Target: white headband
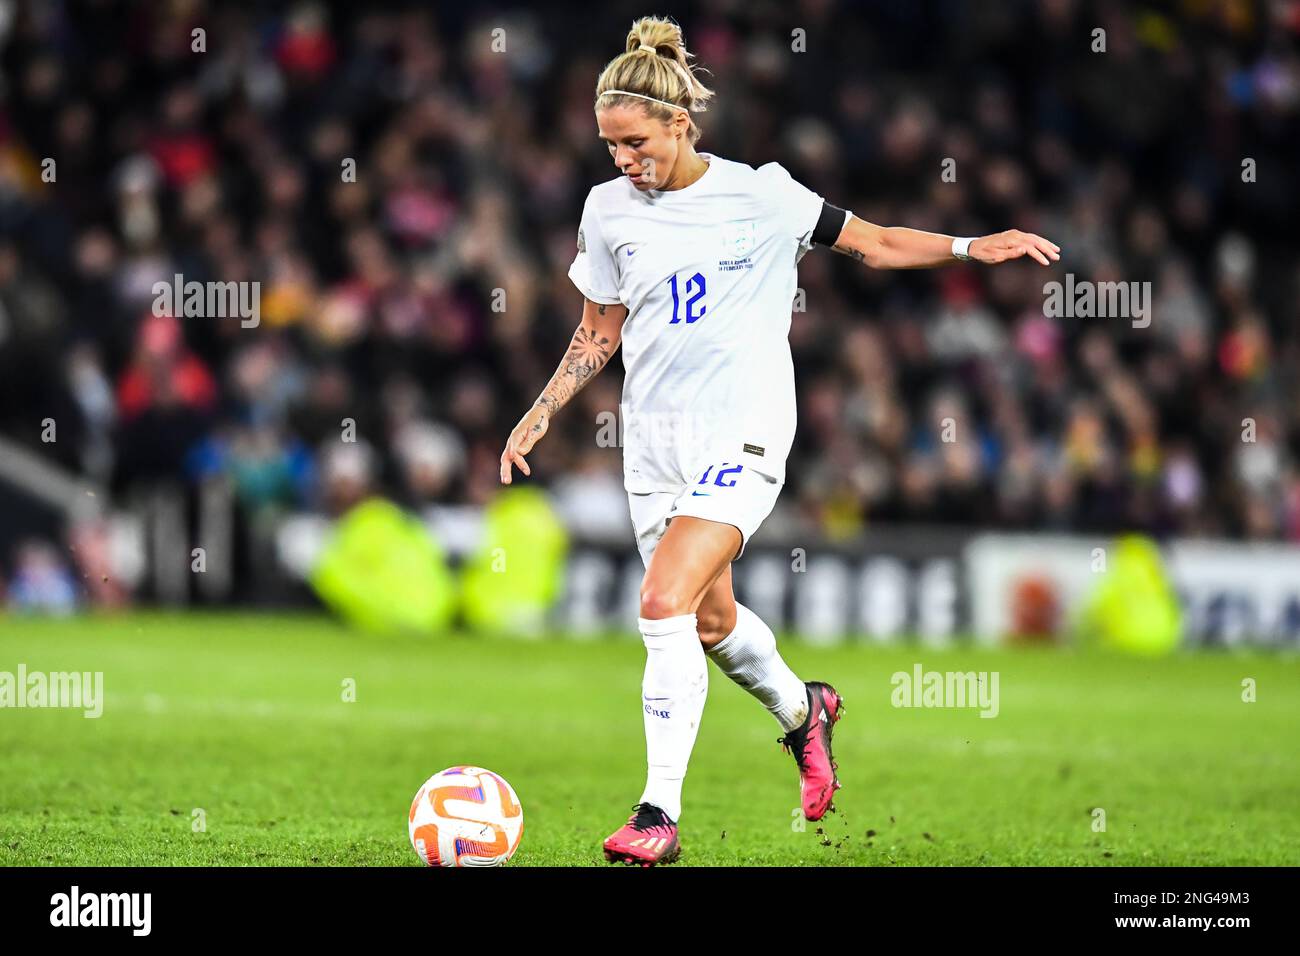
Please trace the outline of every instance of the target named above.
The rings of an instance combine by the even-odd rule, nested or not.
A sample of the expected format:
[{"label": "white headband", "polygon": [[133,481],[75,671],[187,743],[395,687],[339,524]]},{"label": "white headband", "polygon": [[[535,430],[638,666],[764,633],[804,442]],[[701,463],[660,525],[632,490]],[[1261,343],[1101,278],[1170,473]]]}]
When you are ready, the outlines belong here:
[{"label": "white headband", "polygon": [[689,114],[689,108],[684,106],[665,101],[634,92],[619,90],[608,90],[601,93],[600,96],[609,95],[625,95],[640,98],[669,107],[676,110],[686,110]]}]

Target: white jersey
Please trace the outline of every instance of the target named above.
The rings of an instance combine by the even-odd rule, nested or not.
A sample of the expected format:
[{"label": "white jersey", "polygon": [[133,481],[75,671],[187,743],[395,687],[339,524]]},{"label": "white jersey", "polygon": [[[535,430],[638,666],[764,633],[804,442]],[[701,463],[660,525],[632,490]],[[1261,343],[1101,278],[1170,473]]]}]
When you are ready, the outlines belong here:
[{"label": "white jersey", "polygon": [[677,490],[708,466],[742,465],[785,482],[785,464],[796,428],[796,406],[792,358],[788,338],[799,260],[808,249],[823,206],[822,197],[793,180],[782,166],[771,162],[758,169],[701,152],[709,167],[700,179],[680,190],[640,192],[625,175],[592,188],[586,200],[578,238],[578,252],[568,274],[587,300],[627,307],[621,347],[626,371],[621,410],[625,488],[636,493]]}]

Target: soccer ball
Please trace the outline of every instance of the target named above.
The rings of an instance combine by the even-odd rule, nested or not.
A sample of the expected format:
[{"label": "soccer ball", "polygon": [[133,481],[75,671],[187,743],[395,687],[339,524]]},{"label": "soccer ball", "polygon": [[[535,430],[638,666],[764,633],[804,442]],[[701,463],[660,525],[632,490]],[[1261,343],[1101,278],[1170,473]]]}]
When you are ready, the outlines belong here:
[{"label": "soccer ball", "polygon": [[484,768],[472,766],[454,766],[433,775],[418,791],[411,805],[409,817],[409,832],[411,843],[422,861],[431,866],[458,867],[499,865],[510,859],[519,846],[523,829],[522,809],[514,791],[504,778]]}]

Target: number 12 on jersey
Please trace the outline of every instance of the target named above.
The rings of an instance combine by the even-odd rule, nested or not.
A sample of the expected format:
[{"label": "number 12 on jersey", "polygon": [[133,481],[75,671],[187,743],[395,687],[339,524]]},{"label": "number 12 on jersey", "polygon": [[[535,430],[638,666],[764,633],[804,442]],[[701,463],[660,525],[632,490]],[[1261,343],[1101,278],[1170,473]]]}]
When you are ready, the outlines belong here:
[{"label": "number 12 on jersey", "polygon": [[[686,280],[682,291],[689,297],[685,302],[685,319],[687,324],[693,323],[704,316],[707,308],[703,303],[699,304],[697,313],[694,306],[706,295],[706,281],[702,273],[697,272]],[[673,310],[669,325],[679,323],[680,319],[679,313],[680,299],[677,274],[673,274],[668,281],[672,292]]]}]

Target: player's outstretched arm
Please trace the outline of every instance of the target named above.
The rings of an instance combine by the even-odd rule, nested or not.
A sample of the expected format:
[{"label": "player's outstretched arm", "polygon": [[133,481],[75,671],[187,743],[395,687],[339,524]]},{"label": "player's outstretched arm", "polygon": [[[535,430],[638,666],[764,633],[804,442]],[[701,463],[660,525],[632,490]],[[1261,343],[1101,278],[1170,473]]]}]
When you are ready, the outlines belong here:
[{"label": "player's outstretched arm", "polygon": [[511,432],[501,458],[500,479],[504,485],[512,482],[512,464],[528,477],[532,472],[524,457],[545,434],[555,413],[572,399],[608,362],[620,345],[622,325],[627,315],[627,308],[620,304],[602,304],[585,299],[582,321],[573,336],[568,350],[551,379],[536,401]]},{"label": "player's outstretched arm", "polygon": [[[833,250],[852,257],[874,268],[887,269],[931,268],[959,261],[953,252],[953,237],[902,227],[882,227],[851,215],[833,246]],[[1007,231],[977,238],[970,243],[967,253],[971,259],[993,265],[1027,255],[1045,266],[1059,259],[1060,247],[1037,235],[1016,230]]]}]

